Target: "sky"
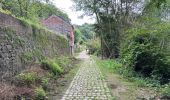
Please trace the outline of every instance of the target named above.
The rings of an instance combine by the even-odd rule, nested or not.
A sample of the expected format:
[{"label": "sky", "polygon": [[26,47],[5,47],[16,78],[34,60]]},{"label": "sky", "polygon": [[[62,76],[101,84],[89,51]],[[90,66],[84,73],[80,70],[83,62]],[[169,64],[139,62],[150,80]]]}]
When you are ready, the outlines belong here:
[{"label": "sky", "polygon": [[74,3],[70,0],[53,0],[53,1],[56,6],[57,7],[64,11],[64,12],[68,14],[68,15],[71,20],[71,22],[72,24],[81,25],[85,23],[88,23],[93,24],[95,21],[95,19],[91,19],[93,18],[88,16],[84,16],[84,18],[79,19],[81,18],[77,18],[82,15],[83,12],[82,11],[80,12],[81,11],[77,12],[75,11],[72,6],[73,4]]}]

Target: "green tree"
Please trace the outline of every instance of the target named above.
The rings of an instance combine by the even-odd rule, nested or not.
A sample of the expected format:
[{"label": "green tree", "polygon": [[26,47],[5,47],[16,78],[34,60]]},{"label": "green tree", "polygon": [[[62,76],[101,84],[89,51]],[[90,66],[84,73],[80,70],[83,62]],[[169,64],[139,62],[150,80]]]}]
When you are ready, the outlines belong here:
[{"label": "green tree", "polygon": [[87,41],[88,39],[92,39],[95,35],[94,29],[94,25],[88,24],[86,23],[84,24],[80,26],[81,25],[77,26],[76,26],[82,33],[84,40]]},{"label": "green tree", "polygon": [[132,8],[133,10],[134,6],[130,6],[138,2],[135,0],[122,0],[118,1],[108,0],[82,0],[72,0],[75,2],[75,6],[76,10],[82,10],[86,13],[83,14],[90,15],[95,15],[97,23],[95,24],[96,32],[100,38],[101,40],[101,47],[102,55],[106,57],[112,58],[113,57],[118,57],[119,55],[119,48],[120,44],[121,36],[125,30],[127,28],[132,24],[133,16],[129,14],[133,14]]},{"label": "green tree", "polygon": [[2,9],[11,11],[11,13],[17,17],[24,17],[24,18],[32,20],[34,22],[39,22],[40,19],[43,19],[48,17],[52,15],[56,15],[62,17],[64,20],[69,21],[71,20],[69,19],[67,14],[63,12],[59,9],[54,6],[51,2],[53,1],[49,0],[1,0],[0,2],[2,5]]},{"label": "green tree", "polygon": [[75,41],[74,40],[75,44],[76,44],[80,42],[82,34],[80,30],[77,28],[76,28],[74,33],[74,37]]}]

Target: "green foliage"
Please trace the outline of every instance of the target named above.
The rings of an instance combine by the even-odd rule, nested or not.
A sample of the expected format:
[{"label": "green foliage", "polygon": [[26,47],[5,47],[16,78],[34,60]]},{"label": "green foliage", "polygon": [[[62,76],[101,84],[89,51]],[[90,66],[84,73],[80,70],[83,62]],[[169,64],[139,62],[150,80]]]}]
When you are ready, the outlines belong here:
[{"label": "green foliage", "polygon": [[[131,18],[128,13],[134,13],[134,12],[127,9],[134,9],[133,6],[127,6],[135,3],[135,1],[133,0],[131,0],[127,2],[124,1],[126,0],[122,0],[117,2],[112,2],[112,0],[101,1],[97,0],[91,0],[91,2],[90,2],[87,0],[73,0],[75,4],[75,8],[78,10],[80,10],[84,11],[84,14],[89,15],[95,15],[97,23],[93,26],[93,32],[97,33],[96,34],[96,35],[100,37],[101,41],[102,56],[104,56],[108,58],[117,58],[119,55],[119,49],[121,37],[121,35],[126,28],[130,25],[128,22],[132,21],[128,18]],[[89,37],[90,36],[87,36],[90,32],[84,32],[88,34],[86,35],[85,36]],[[90,37],[93,37],[94,34],[90,34],[91,35]],[[117,5],[118,6],[113,6],[113,5]],[[123,8],[122,5],[125,5]],[[83,31],[80,32],[84,33]]]},{"label": "green foliage", "polygon": [[74,33],[74,37],[75,41],[74,41],[76,45],[77,42],[78,44],[81,38],[82,33],[81,33],[79,29],[76,28]]},{"label": "green foliage", "polygon": [[44,47],[49,45],[50,43],[49,38],[48,40],[49,35],[52,35],[50,34],[46,34],[42,32],[43,33],[39,32],[37,33],[33,33],[36,34],[36,37],[34,37],[36,40],[37,44],[38,44]]},{"label": "green foliage", "polygon": [[12,29],[8,28],[3,28],[0,30],[3,30],[7,35],[9,39],[12,39],[14,36],[14,31]]},{"label": "green foliage", "polygon": [[42,84],[46,86],[47,84],[48,86],[49,79],[50,78],[42,78]]},{"label": "green foliage", "polygon": [[33,21],[33,20],[25,18],[26,17],[17,17],[17,19],[19,19],[22,25],[26,27],[29,27],[31,24],[32,27],[37,29],[44,28],[39,22],[38,20]]},{"label": "green foliage", "polygon": [[42,12],[38,12],[39,16],[40,17],[47,18],[52,15],[56,15],[62,17],[65,21],[69,21],[70,20],[67,14],[62,11],[58,8],[56,8],[56,6],[52,4],[45,4],[41,5],[42,7],[42,9],[40,11]]},{"label": "green foliage", "polygon": [[93,57],[96,61],[97,64],[100,68],[103,73],[109,73],[107,74],[112,73],[119,73],[122,68],[123,68],[121,63],[119,63],[119,61],[111,59],[108,59],[102,60],[96,57]]},{"label": "green foliage", "polygon": [[89,54],[93,54],[100,55],[101,54],[100,47],[101,47],[100,44],[100,40],[97,38],[93,40],[89,40],[87,44],[87,47],[89,51]]},{"label": "green foliage", "polygon": [[101,61],[104,67],[105,65],[107,69],[112,70],[116,72],[119,71],[122,66],[122,64],[115,60],[111,60],[113,59],[109,60],[103,60]]},{"label": "green foliage", "polygon": [[34,82],[36,78],[36,76],[32,73],[22,73],[18,75],[17,78],[25,81]]},{"label": "green foliage", "polygon": [[[145,9],[158,8],[159,9],[166,5],[166,4],[168,0],[148,0],[150,1],[146,0],[145,2],[147,2],[146,8]],[[150,7],[149,8],[149,6],[150,6]]]},{"label": "green foliage", "polygon": [[99,65],[101,70],[105,73],[117,73],[123,77],[126,77],[124,78],[128,79],[128,81],[135,83],[133,84],[139,87],[153,87],[160,88],[160,82],[157,80],[152,79],[148,78],[144,78],[136,75],[135,77],[131,70],[126,70],[126,67],[125,67],[121,64],[119,60],[108,59],[106,60],[99,60],[98,58],[94,58],[96,59],[96,63]]},{"label": "green foliage", "polygon": [[[83,10],[85,15],[96,15],[97,22],[95,25],[95,31],[101,40],[102,55],[108,58],[113,57],[117,58],[121,49],[121,60],[124,66],[119,67],[115,67],[111,61],[101,62],[105,68],[110,69],[110,68],[114,70],[130,80],[135,82],[139,86],[160,87],[160,84],[168,83],[170,78],[170,53],[169,55],[170,49],[170,30],[169,17],[170,0],[144,0],[144,2],[140,0],[121,0],[117,2],[112,2],[112,0],[91,0],[91,3],[87,0],[74,0],[76,10]],[[96,51],[94,43],[90,42],[92,43],[88,43],[88,46],[92,52]],[[141,8],[136,5],[141,5],[142,10],[138,10]],[[116,7],[112,6],[116,4]],[[169,89],[165,89],[166,92]]]},{"label": "green foliage", "polygon": [[56,63],[55,62],[51,62],[50,67],[52,71],[55,75],[63,73],[63,69]]},{"label": "green foliage", "polygon": [[43,89],[45,89],[46,90],[49,83],[49,78],[44,77],[40,80],[42,81],[42,85]]},{"label": "green foliage", "polygon": [[[87,41],[90,39],[94,38],[95,34],[94,30],[94,26],[92,24],[88,24],[86,23],[84,24],[80,26],[81,25],[75,27],[79,30],[75,30],[80,34],[81,31],[81,37],[80,42],[81,40],[86,42]],[[80,31],[80,32],[79,33],[79,31]],[[77,33],[76,32],[76,34],[77,34]]]},{"label": "green foliage", "polygon": [[135,83],[136,86],[141,87],[153,87],[157,89],[160,88],[160,82],[157,80],[156,80],[149,78],[138,77],[140,76],[137,77],[137,76],[134,77],[128,77],[128,80],[134,83]]},{"label": "green foliage", "polygon": [[35,91],[36,93],[36,100],[45,100],[46,96],[46,93],[42,87],[38,87],[38,89],[37,87]]},{"label": "green foliage", "polygon": [[19,19],[21,24],[25,27],[29,27],[29,23],[31,26],[32,22],[31,21],[26,19],[27,18],[22,17],[18,17],[18,19]]},{"label": "green foliage", "polygon": [[18,36],[19,37],[16,37],[15,41],[14,39],[15,43],[13,43],[17,46],[18,45],[23,46],[25,42],[26,41],[22,38]]},{"label": "green foliage", "polygon": [[166,84],[161,90],[162,96],[168,98],[170,98],[170,84]]},{"label": "green foliage", "polygon": [[4,10],[1,8],[0,7],[0,12],[7,14],[11,14],[12,13],[8,10]]},{"label": "green foliage", "polygon": [[10,14],[10,13],[14,15],[20,19],[24,19],[26,21],[30,23],[39,24],[40,19],[48,18],[48,17],[52,15],[56,15],[62,17],[64,20],[69,21],[68,15],[59,9],[55,7],[52,3],[48,2],[44,2],[44,0],[0,0],[0,2],[2,5],[2,9],[0,9],[1,12],[5,13]]},{"label": "green foliage", "polygon": [[58,58],[55,58],[55,60],[59,65],[65,67],[63,66],[67,66],[70,62],[71,64],[71,62],[70,58],[65,56],[62,56]]},{"label": "green foliage", "polygon": [[34,83],[35,83],[36,79],[37,81],[37,76],[33,73],[22,73],[16,76],[16,78],[22,83],[27,85],[28,86],[29,86]]},{"label": "green foliage", "polygon": [[[152,78],[166,82],[170,77],[169,72],[170,74],[170,68],[169,70],[170,63],[169,63],[167,58],[166,57],[167,51],[168,47],[167,49],[168,38],[167,39],[169,32],[168,34],[169,29],[166,27],[169,27],[169,25],[160,23],[161,24],[157,24],[157,27],[152,27],[155,29],[149,28],[134,28],[129,31],[130,33],[127,40],[121,49],[122,51],[122,60],[123,64],[125,64],[127,68],[140,74],[146,77],[152,77]],[[160,30],[158,29],[162,28],[165,30]],[[164,44],[161,44],[163,40]],[[163,33],[165,35],[160,35]],[[163,27],[164,25],[164,29]]]},{"label": "green foliage", "polygon": [[94,26],[92,24],[88,24],[86,23],[82,25],[75,25],[76,29],[75,27],[74,37],[75,41],[74,41],[76,45],[77,43],[77,49],[76,47],[77,50],[75,51],[82,51],[80,50],[81,46],[79,45],[83,45],[87,43],[85,42],[88,42],[88,40],[92,39],[95,37]]},{"label": "green foliage", "polygon": [[76,45],[78,46],[74,49],[75,53],[79,53],[88,48],[85,47],[87,46],[83,44],[79,44],[81,45]]},{"label": "green foliage", "polygon": [[42,52],[41,49],[34,49],[32,53],[34,54],[32,55],[38,59],[38,62],[40,62],[44,60],[45,58],[45,57]]},{"label": "green foliage", "polygon": [[55,60],[51,60],[49,59],[45,61],[42,61],[42,66],[46,69],[51,70],[54,75],[60,75],[64,72],[63,68],[59,66],[57,62]]},{"label": "green foliage", "polygon": [[33,53],[31,52],[26,52],[21,55],[21,59],[26,62],[29,62],[33,60]]},{"label": "green foliage", "polygon": [[100,66],[102,66],[102,68],[100,69],[105,70],[108,72],[113,73],[117,73],[123,76],[124,77],[126,77],[133,76],[133,75],[131,71],[127,70],[126,69],[119,61],[119,60],[108,59],[106,60],[97,60],[97,64]]}]

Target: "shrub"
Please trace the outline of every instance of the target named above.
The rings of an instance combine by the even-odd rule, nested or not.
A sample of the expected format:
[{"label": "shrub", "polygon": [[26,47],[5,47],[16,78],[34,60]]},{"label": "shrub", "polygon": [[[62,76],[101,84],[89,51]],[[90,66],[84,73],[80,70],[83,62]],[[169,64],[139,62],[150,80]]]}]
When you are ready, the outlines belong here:
[{"label": "shrub", "polygon": [[21,55],[22,60],[26,61],[24,62],[29,62],[33,60],[33,54],[30,52],[26,52]]},{"label": "shrub", "polygon": [[35,82],[37,78],[35,74],[33,73],[22,73],[18,75],[17,74],[17,79],[22,83],[27,84],[25,85],[29,86]]},{"label": "shrub", "polygon": [[63,72],[63,69],[56,63],[55,62],[51,62],[50,67],[50,68],[55,75],[60,74],[64,73]]},{"label": "shrub", "polygon": [[45,69],[51,70],[54,75],[59,75],[63,73],[64,71],[62,68],[62,66],[61,68],[55,60],[48,60],[50,59],[47,60],[42,62],[42,67]]},{"label": "shrub", "polygon": [[46,90],[49,82],[49,78],[47,78],[43,77],[41,81],[42,81],[42,85],[45,90]]},{"label": "shrub", "polygon": [[[125,44],[122,46],[121,51],[122,61],[124,65],[126,65],[127,68],[140,74],[146,77],[151,77],[155,79],[160,80],[164,83],[166,80],[167,82],[169,77],[170,78],[169,72],[170,74],[170,67],[169,69],[170,64],[167,59],[166,56],[166,51],[163,51],[160,46],[160,40],[161,42],[159,35],[161,33],[152,33],[153,32],[144,29],[140,29],[138,30],[132,31],[133,34],[129,36]],[[134,32],[136,33],[133,33]]]},{"label": "shrub", "polygon": [[77,44],[75,50],[74,48],[75,53],[79,53],[86,49],[86,48],[85,44],[81,45]]},{"label": "shrub", "polygon": [[167,98],[167,100],[170,99],[170,84],[166,84],[161,90],[162,96],[165,98]]},{"label": "shrub", "polygon": [[45,100],[46,96],[46,92],[44,91],[42,87],[38,87],[38,89],[37,87],[35,91],[36,93],[36,100]]},{"label": "shrub", "polygon": [[95,39],[93,40],[92,40],[87,43],[87,47],[89,50],[89,54],[93,54],[100,55],[101,53],[101,51],[100,46],[101,48],[99,39]]},{"label": "shrub", "polygon": [[146,86],[151,87],[158,87],[159,89],[160,85],[160,82],[157,80],[152,79],[148,78],[141,77],[141,76],[136,74],[136,75],[135,77],[133,72],[132,74],[132,71],[126,69],[126,67],[122,66],[122,65],[119,61],[119,59],[115,60],[115,59],[100,60],[94,57],[96,59],[97,63],[101,68],[101,71],[104,71],[106,73],[117,73],[121,75],[130,81],[134,83],[135,83],[136,86],[141,87],[148,87]]},{"label": "shrub", "polygon": [[48,85],[49,79],[50,78],[42,78],[42,84],[44,85]]},{"label": "shrub", "polygon": [[160,82],[157,80],[152,79],[150,78],[136,77],[130,77],[132,78],[128,78],[128,80],[135,83],[135,85],[137,85],[139,87],[153,87],[160,88]]},{"label": "shrub", "polygon": [[63,56],[59,58],[56,58],[55,60],[60,66],[64,66],[65,67],[69,64],[71,63],[71,59],[68,57]]}]

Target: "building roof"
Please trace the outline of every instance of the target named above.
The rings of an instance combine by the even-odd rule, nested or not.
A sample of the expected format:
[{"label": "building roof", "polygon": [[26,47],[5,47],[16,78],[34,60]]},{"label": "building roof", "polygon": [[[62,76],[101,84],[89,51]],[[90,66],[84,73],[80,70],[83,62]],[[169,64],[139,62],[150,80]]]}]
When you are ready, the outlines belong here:
[{"label": "building roof", "polygon": [[58,18],[71,25],[70,20],[65,20],[63,17],[55,15],[52,15],[47,18],[43,20],[47,20],[54,17],[57,18]]}]

